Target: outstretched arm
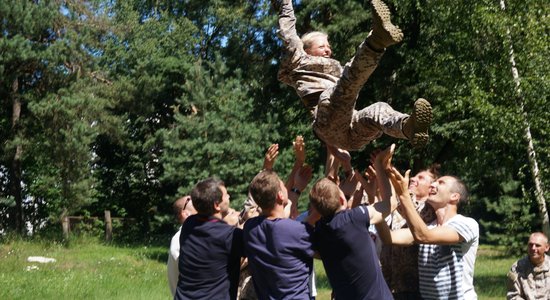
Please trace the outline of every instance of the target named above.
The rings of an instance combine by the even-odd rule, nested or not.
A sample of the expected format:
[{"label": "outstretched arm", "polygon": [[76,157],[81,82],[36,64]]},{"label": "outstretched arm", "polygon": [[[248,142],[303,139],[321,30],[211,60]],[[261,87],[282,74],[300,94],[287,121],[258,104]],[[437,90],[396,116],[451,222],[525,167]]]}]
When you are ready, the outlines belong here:
[{"label": "outstretched arm", "polygon": [[285,186],[289,191],[293,187],[294,183],[294,178],[296,173],[304,165],[305,161],[305,144],[304,140],[302,136],[298,135],[293,143],[293,148],[295,156],[295,161],[292,169],[289,175],[285,184]]},{"label": "outstretched arm", "polygon": [[416,210],[408,191],[409,174],[410,170],[406,171],[405,176],[402,176],[397,169],[392,168],[389,176],[396,193],[400,200],[402,209],[401,211],[408,224],[415,241],[422,244],[455,244],[464,240],[455,229],[449,226],[439,226],[429,229]]},{"label": "outstretched arm", "polygon": [[385,217],[394,209],[397,207],[396,201],[394,197],[392,197],[390,184],[388,179],[386,170],[390,168],[391,164],[391,160],[395,148],[395,144],[392,145],[376,155],[374,166],[375,164],[377,184],[380,191],[381,200],[370,206],[368,205],[371,224],[376,224],[380,222],[384,222]]},{"label": "outstretched arm", "polygon": [[292,76],[293,70],[298,67],[302,59],[307,55],[303,47],[303,43],[298,35],[296,31],[296,20],[291,0],[271,0],[274,9],[278,12],[278,21],[279,25],[278,36],[282,39],[284,48],[284,54],[281,60],[280,68],[278,74],[278,80],[293,87],[296,83],[295,80]]},{"label": "outstretched arm", "polygon": [[406,228],[404,229],[399,229],[391,231],[387,223],[385,222],[380,222],[375,225],[378,234],[382,242],[387,245],[396,245],[405,246],[414,244],[414,239],[410,230]]},{"label": "outstretched arm", "polygon": [[296,16],[295,18],[292,2],[291,0],[272,0],[271,2],[273,7],[278,13],[278,17],[279,29],[277,32],[279,36],[283,41],[286,51],[293,53],[298,49],[301,49],[303,52],[303,44],[297,33],[296,28]]}]

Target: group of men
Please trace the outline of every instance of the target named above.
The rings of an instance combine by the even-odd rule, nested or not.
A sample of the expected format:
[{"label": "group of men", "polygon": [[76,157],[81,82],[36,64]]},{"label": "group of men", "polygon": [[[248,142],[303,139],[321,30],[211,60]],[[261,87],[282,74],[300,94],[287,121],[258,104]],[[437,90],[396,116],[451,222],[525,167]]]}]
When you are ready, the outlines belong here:
[{"label": "group of men", "polygon": [[[257,299],[312,299],[311,282],[314,257],[322,260],[335,299],[478,299],[473,284],[474,263],[479,242],[479,227],[476,221],[458,213],[459,207],[468,201],[468,192],[463,182],[455,176],[438,176],[422,171],[410,180],[408,171],[403,175],[391,165],[394,145],[375,155],[369,179],[376,181],[376,200],[367,205],[351,204],[336,181],[326,176],[314,184],[309,195],[309,212],[304,223],[288,217],[289,202],[294,204],[290,214],[296,215],[296,203],[305,186],[302,181],[288,187],[272,169],[265,169],[255,176],[249,187],[249,196],[257,206],[258,215],[249,219],[240,227],[223,220],[229,213],[229,196],[224,183],[214,177],[197,183],[188,198],[174,204],[182,226],[173,242],[178,241],[180,249],[170,250],[169,271],[179,274],[170,283],[175,299],[236,299],[239,292],[239,274],[245,258]],[[424,99],[416,100],[411,116],[395,111],[386,103],[378,102],[359,111],[354,109],[359,91],[375,69],[386,48],[401,41],[403,37],[401,30],[391,23],[389,9],[381,0],[372,0],[373,30],[359,47],[353,59],[342,67],[339,62],[331,58],[332,52],[326,33],[312,32],[299,38],[296,33],[294,13],[291,0],[271,0],[279,16],[279,34],[283,41],[285,55],[282,60],[279,75],[281,81],[295,88],[303,103],[311,111],[314,132],[332,154],[337,155],[362,148],[366,144],[384,134],[409,140],[414,147],[421,147],[428,142],[428,131],[432,118],[431,105]],[[532,279],[524,275],[530,268],[548,274],[547,269],[529,259],[514,266],[509,276],[517,290],[526,290]],[[376,225],[376,233],[386,246],[378,251],[371,236],[372,225]],[[538,239],[529,244],[540,245]]]},{"label": "group of men", "polygon": [[[478,241],[478,230],[476,221],[456,213],[458,202],[466,201],[467,193],[463,184],[455,177],[445,176],[433,181],[416,175],[409,186],[408,171],[404,177],[391,165],[394,145],[377,154],[373,162],[379,200],[370,205],[348,206],[348,200],[338,185],[326,176],[314,184],[309,194],[310,208],[306,222],[299,222],[289,218],[285,211],[290,199],[297,201],[304,186],[288,188],[273,170],[263,170],[250,182],[249,193],[261,210],[260,215],[247,220],[242,229],[226,223],[222,218],[228,209],[229,196],[222,181],[210,178],[198,183],[191,193],[191,201],[182,200],[185,204],[177,206],[177,211],[188,209],[190,202],[198,213],[188,217],[181,227],[180,238],[179,274],[174,299],[236,299],[239,280],[239,267],[243,259],[247,258],[257,299],[311,299],[309,280],[312,273],[313,258],[322,259],[335,299],[392,299],[400,295],[386,283],[369,229],[371,224],[376,224],[381,238],[386,243],[401,245],[424,244],[419,250],[418,265],[420,294],[409,294],[409,299],[428,299],[455,298],[476,299],[473,287],[473,264]],[[421,183],[430,185],[426,204],[433,208],[434,221],[426,225],[417,210],[417,203],[410,198],[409,190],[418,188]],[[390,231],[386,218],[391,215],[397,219],[397,206],[409,227]]]}]

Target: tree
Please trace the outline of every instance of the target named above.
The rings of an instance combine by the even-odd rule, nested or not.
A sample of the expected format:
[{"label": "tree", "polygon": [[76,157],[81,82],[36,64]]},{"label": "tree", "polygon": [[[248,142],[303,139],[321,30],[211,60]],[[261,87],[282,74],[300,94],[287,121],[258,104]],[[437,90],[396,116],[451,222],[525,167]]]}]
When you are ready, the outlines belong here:
[{"label": "tree", "polygon": [[[540,176],[541,174],[538,166],[537,153],[534,147],[533,137],[531,133],[531,125],[529,121],[529,117],[525,109],[525,101],[520,86],[520,77],[516,65],[513,42],[509,28],[506,32],[510,49],[509,56],[510,54],[510,61],[512,68],[512,73],[515,85],[515,89],[518,101],[519,111],[523,117],[523,121],[522,123],[524,132],[523,136],[527,144],[527,155],[529,159],[529,165],[534,184],[534,194],[538,204],[539,212],[542,222],[542,229],[546,236],[550,236],[550,223],[548,213],[546,206],[546,202]],[[506,9],[505,0],[500,0],[500,6],[503,11]]]},{"label": "tree", "polygon": [[249,97],[249,83],[243,81],[238,71],[230,71],[237,76],[227,79],[226,74],[230,72],[220,59],[203,68],[200,64],[196,64],[185,87],[186,92],[178,102],[176,109],[176,122],[173,127],[163,131],[165,151],[163,158],[165,169],[163,181],[179,184],[178,195],[188,194],[193,186],[199,181],[207,177],[216,176],[223,180],[234,199],[239,199],[238,203],[234,203],[234,207],[240,207],[247,193],[248,183],[260,169],[263,161],[263,154],[271,142],[281,139],[281,133],[277,131],[277,115],[268,112],[261,115],[253,115],[254,100]]},{"label": "tree", "polygon": [[8,214],[12,227],[22,233],[26,219],[24,214],[25,208],[45,210],[43,217],[59,217],[61,213],[75,208],[80,204],[91,201],[93,192],[89,164],[92,158],[88,146],[96,130],[92,125],[97,118],[86,113],[101,111],[101,102],[96,102],[93,96],[84,92],[83,80],[92,81],[94,66],[94,39],[105,28],[102,20],[90,11],[93,6],[84,5],[78,1],[56,2],[31,2],[9,1],[0,7],[1,28],[0,57],[0,71],[1,75],[0,94],[5,102],[2,106],[4,118],[10,117],[10,122],[2,122],[1,134],[6,142],[2,150],[2,164],[8,172],[1,174],[8,177],[6,190],[8,198],[14,199],[15,205]]}]

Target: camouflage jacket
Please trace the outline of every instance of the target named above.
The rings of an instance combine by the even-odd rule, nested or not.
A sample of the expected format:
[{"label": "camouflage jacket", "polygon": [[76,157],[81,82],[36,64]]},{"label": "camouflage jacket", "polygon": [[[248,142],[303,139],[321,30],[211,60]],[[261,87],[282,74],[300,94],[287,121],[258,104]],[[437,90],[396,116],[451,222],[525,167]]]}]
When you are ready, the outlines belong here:
[{"label": "camouflage jacket", "polygon": [[528,257],[524,257],[513,264],[508,274],[508,286],[507,299],[550,300],[550,257],[545,254],[545,259],[542,265],[535,267],[530,261]]},{"label": "camouflage jacket", "polygon": [[341,76],[343,68],[340,63],[336,60],[329,58],[308,55],[303,48],[303,44],[296,31],[296,21],[291,0],[272,0],[273,5],[279,13],[279,26],[278,35],[282,39],[284,47],[284,51],[278,75],[278,79],[282,82],[293,87],[306,106],[310,108],[318,104],[305,96],[314,94],[319,94],[325,90],[334,86]]},{"label": "camouflage jacket", "polygon": [[[380,256],[380,260],[384,277],[392,293],[413,293],[418,292],[418,245],[406,246],[383,245]],[[428,224],[432,222],[436,217],[434,209],[425,202],[416,201],[416,197],[412,196],[416,208],[424,222]],[[404,228],[408,228],[405,218],[401,216],[396,209],[390,216],[392,217],[387,219],[390,229],[395,230]]]}]

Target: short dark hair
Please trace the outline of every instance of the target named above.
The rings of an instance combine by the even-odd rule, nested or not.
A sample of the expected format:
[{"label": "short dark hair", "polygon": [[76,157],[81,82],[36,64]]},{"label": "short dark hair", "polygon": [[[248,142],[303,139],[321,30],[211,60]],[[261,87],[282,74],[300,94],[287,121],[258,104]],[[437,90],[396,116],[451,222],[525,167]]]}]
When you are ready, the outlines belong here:
[{"label": "short dark hair", "polygon": [[278,175],[273,171],[269,170],[265,170],[257,174],[251,182],[249,188],[249,192],[253,199],[259,207],[263,210],[268,210],[273,208],[277,199],[277,195],[280,190],[280,179]]},{"label": "short dark hair", "polygon": [[199,214],[210,215],[208,216],[215,214],[214,204],[219,204],[222,200],[223,193],[220,187],[225,185],[223,181],[215,177],[211,177],[200,182],[196,184],[191,193],[191,197],[193,204],[195,208]]},{"label": "short dark hair", "polygon": [[455,176],[449,176],[451,177],[455,180],[450,189],[450,191],[456,193],[460,194],[459,205],[461,205],[468,204],[469,198],[469,193],[467,188],[465,184],[462,180]]}]

